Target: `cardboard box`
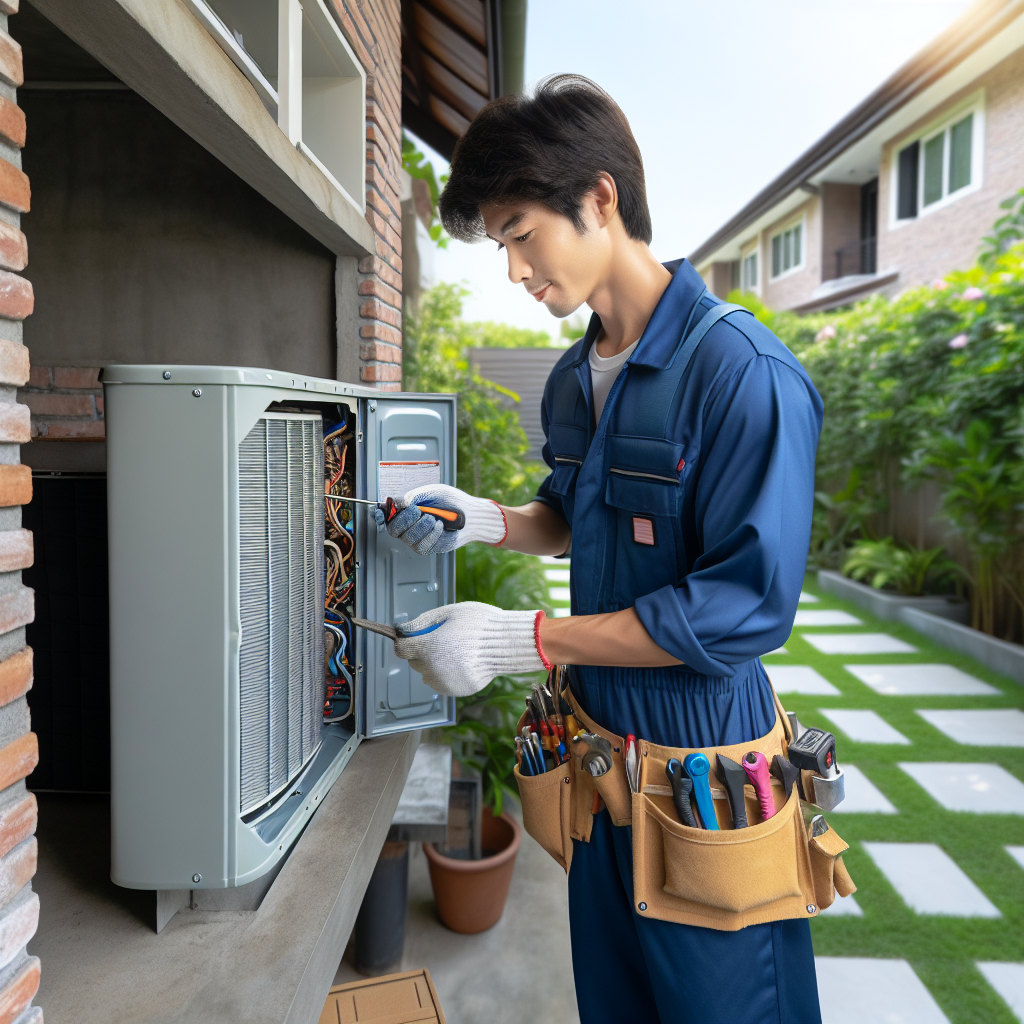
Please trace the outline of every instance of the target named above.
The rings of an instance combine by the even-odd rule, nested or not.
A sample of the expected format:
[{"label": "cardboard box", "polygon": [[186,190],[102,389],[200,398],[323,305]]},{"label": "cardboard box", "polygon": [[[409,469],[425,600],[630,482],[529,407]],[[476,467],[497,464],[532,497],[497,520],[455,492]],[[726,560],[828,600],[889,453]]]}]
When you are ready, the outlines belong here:
[{"label": "cardboard box", "polygon": [[418,1024],[423,1021],[432,1024],[445,1024],[445,1018],[429,973],[425,968],[417,971],[396,974],[339,985],[331,988],[318,1024]]}]

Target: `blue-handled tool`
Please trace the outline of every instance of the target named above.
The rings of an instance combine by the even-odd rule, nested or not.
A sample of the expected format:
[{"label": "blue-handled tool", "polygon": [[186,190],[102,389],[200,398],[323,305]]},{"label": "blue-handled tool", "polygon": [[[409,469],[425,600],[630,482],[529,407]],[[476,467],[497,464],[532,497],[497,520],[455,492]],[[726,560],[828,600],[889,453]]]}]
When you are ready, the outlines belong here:
[{"label": "blue-handled tool", "polygon": [[682,764],[677,758],[670,758],[666,765],[666,774],[670,782],[673,794],[673,801],[678,815],[682,823],[692,828],[699,828],[689,801],[693,791],[693,783],[684,773]]},{"label": "blue-handled tool", "polygon": [[706,755],[700,752],[688,754],[683,763],[683,769],[692,781],[694,797],[703,827],[708,830],[719,830],[709,783],[710,763]]}]

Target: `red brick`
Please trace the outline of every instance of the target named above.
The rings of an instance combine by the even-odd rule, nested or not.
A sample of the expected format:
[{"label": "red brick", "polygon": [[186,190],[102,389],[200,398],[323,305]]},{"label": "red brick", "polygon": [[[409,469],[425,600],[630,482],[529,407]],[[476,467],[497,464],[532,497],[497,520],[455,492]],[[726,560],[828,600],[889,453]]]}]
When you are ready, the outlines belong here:
[{"label": "red brick", "polygon": [[27,213],[30,208],[31,190],[28,176],[22,171],[6,160],[0,159],[0,203],[9,207],[21,213]]},{"label": "red brick", "polygon": [[385,305],[378,300],[372,299],[360,304],[360,317],[380,320],[397,328],[401,328],[401,314],[399,310]]},{"label": "red brick", "polygon": [[392,306],[400,308],[402,301],[401,292],[380,280],[373,278],[366,278],[360,282],[358,290],[359,294],[365,296],[373,296]]},{"label": "red brick", "polygon": [[104,399],[103,395],[98,395],[100,396],[96,396],[95,400],[98,416],[103,419],[104,413]]},{"label": "red brick", "polygon": [[38,926],[39,914],[39,896],[33,892],[24,891],[0,913],[0,968],[7,966],[34,935]]},{"label": "red brick", "polygon": [[402,336],[401,332],[385,324],[379,322],[375,322],[371,324],[366,324],[360,327],[360,337],[366,339],[377,339],[401,347],[402,343]]},{"label": "red brick", "polygon": [[[0,531],[0,572],[7,572],[30,567],[33,563],[34,555],[33,535],[31,531],[23,529]],[[0,704],[7,703],[0,698]]]},{"label": "red brick", "polygon": [[402,275],[392,267],[376,256],[367,256],[359,261],[359,271],[364,274],[374,274],[399,292],[402,287]]},{"label": "red brick", "polygon": [[398,347],[377,342],[360,345],[360,359],[365,362],[378,361],[386,363],[402,363],[402,350]]},{"label": "red brick", "polygon": [[5,32],[0,31],[0,80],[16,87],[22,85],[24,80],[23,70],[22,47]]},{"label": "red brick", "polygon": [[[0,906],[5,905],[19,893],[35,874],[37,865],[37,843],[34,837],[18,845],[0,861]],[[0,1024],[4,1018],[0,1012]]]},{"label": "red brick", "polygon": [[27,279],[6,271],[0,271],[0,317],[13,320],[22,320],[32,313],[34,306],[34,295],[32,285]]},{"label": "red brick", "polygon": [[30,732],[9,743],[0,750],[0,789],[5,788],[29,775],[38,763],[38,743],[36,735]]},{"label": "red brick", "polygon": [[[28,383],[31,388],[50,388],[52,385],[51,369],[49,367],[37,366],[32,366]],[[7,342],[5,344],[12,345],[15,343]],[[27,359],[28,349],[25,349]]]},{"label": "red brick", "polygon": [[[25,114],[17,104],[5,97],[0,97],[0,135],[19,148],[24,147],[26,139],[26,121]],[[0,9],[2,9],[2,0],[0,0]]]},{"label": "red brick", "polygon": [[10,980],[0,993],[0,1024],[12,1024],[26,1009],[38,991],[40,979],[40,961],[38,957],[30,957]]},{"label": "red brick", "polygon": [[376,381],[400,381],[402,373],[401,367],[394,364],[371,364],[362,367],[360,372],[362,380],[371,382]]},{"label": "red brick", "polygon": [[8,402],[0,402],[0,442],[25,444],[31,439],[31,426],[29,407],[19,403]]},{"label": "red brick", "polygon": [[94,418],[95,414],[94,396],[87,394],[62,394],[51,392],[39,393],[41,392],[24,391],[18,395],[31,410],[33,416],[56,417],[85,417]]},{"label": "red brick", "polygon": [[105,436],[105,423],[101,420],[59,420],[33,425],[40,428],[37,436],[48,440],[64,439],[103,440]]},{"label": "red brick", "polygon": [[30,378],[29,351],[24,345],[3,338],[0,342],[0,384],[5,384],[19,386],[24,385]]},{"label": "red brick", "polygon": [[97,389],[101,387],[98,379],[101,368],[83,367],[53,367],[53,374],[54,386],[61,389]]},{"label": "red brick", "polygon": [[0,705],[5,705],[25,694],[32,687],[33,677],[33,653],[32,648],[26,647],[0,662]]},{"label": "red brick", "polygon": [[[28,504],[31,500],[32,494],[32,480],[30,467],[22,465],[0,465],[0,507]],[[0,633],[7,630],[0,629]]]},{"label": "red brick", "polygon": [[24,234],[17,228],[4,222],[0,221],[0,269],[19,271],[26,267],[28,258],[27,245],[27,240]]},{"label": "red brick", "polygon": [[37,800],[34,794],[26,793],[23,797],[0,811],[0,856],[4,856],[36,831],[38,816]]}]

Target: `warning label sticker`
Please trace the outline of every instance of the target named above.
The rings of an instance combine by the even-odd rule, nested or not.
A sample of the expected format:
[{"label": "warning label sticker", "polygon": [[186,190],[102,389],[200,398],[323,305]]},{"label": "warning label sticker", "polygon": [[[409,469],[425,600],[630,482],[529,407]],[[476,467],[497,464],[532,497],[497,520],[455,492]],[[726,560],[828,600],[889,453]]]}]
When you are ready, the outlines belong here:
[{"label": "warning label sticker", "polygon": [[379,463],[378,478],[378,501],[383,501],[388,497],[399,498],[412,489],[440,483],[440,465],[438,461],[391,461]]}]

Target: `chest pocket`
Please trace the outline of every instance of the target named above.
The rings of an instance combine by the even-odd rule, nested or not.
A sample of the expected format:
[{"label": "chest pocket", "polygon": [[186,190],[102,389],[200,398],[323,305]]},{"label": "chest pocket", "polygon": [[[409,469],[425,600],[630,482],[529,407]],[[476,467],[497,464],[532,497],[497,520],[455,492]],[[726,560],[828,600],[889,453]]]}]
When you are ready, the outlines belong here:
[{"label": "chest pocket", "polygon": [[554,462],[553,478],[551,488],[553,492],[563,497],[569,495],[573,488],[579,471],[587,452],[587,432],[585,428],[564,424],[553,423],[549,425],[548,438]]},{"label": "chest pocket", "polygon": [[605,503],[610,506],[615,524],[613,592],[616,607],[629,607],[638,597],[679,581],[684,560],[681,518],[683,499],[682,475],[685,471],[684,445],[664,439],[623,435],[608,435],[608,474],[605,489]]}]

